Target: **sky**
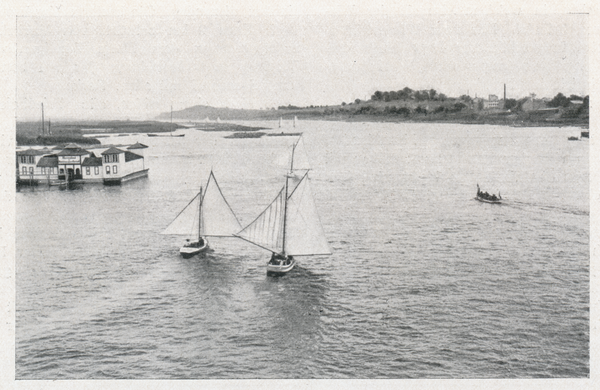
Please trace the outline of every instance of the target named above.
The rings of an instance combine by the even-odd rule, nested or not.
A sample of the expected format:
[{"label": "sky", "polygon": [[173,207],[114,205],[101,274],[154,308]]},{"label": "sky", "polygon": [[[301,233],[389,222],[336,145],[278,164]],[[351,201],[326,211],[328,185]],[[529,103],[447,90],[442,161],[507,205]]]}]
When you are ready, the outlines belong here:
[{"label": "sky", "polygon": [[587,14],[514,14],[449,15],[269,15],[158,16],[16,16],[16,120],[39,120],[43,103],[46,117],[51,119],[150,119],[161,113],[198,105],[220,107],[262,109],[281,106],[335,105],[369,98],[377,90],[432,89],[451,97],[467,94],[487,98],[490,93],[502,97],[505,83],[508,98],[520,98],[534,93],[539,97],[554,97],[557,93],[589,95],[589,19]]}]

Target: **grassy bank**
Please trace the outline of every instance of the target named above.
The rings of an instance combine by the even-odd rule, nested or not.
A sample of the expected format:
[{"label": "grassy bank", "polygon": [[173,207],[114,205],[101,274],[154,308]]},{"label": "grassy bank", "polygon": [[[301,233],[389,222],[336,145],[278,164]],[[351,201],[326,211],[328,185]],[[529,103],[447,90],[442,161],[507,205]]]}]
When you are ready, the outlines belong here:
[{"label": "grassy bank", "polygon": [[481,109],[473,102],[451,98],[443,101],[437,100],[417,101],[413,100],[381,101],[364,101],[334,106],[291,107],[265,110],[246,110],[195,106],[172,114],[179,120],[197,121],[206,117],[213,118],[218,117],[224,120],[277,120],[281,118],[287,121],[296,117],[300,120],[327,120],[344,121],[427,122],[473,124],[490,124],[512,126],[576,126],[585,128],[589,127],[589,107],[580,106],[549,108],[540,103],[540,108],[533,110],[521,110]]}]

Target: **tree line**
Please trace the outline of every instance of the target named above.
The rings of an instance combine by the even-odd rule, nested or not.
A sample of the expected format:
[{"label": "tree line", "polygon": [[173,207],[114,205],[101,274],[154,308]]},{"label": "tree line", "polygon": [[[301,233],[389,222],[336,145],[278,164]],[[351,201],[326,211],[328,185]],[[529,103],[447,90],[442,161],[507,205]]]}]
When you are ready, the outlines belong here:
[{"label": "tree line", "polygon": [[438,93],[435,89],[423,90],[414,90],[406,86],[404,89],[397,91],[377,91],[371,96],[371,100],[376,101],[383,101],[387,102],[399,100],[404,100],[413,99],[417,101],[427,101],[425,100],[444,101],[448,99],[448,98],[444,93]]}]

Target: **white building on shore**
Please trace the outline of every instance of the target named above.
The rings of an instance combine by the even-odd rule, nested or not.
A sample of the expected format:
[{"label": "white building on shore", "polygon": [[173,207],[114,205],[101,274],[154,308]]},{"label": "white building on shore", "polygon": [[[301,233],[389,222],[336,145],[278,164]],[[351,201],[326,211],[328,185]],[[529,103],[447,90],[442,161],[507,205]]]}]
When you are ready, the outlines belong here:
[{"label": "white building on shore", "polygon": [[144,150],[148,146],[138,143],[129,146],[93,145],[89,149],[85,149],[76,144],[69,144],[62,148],[46,149],[36,149],[32,148],[16,151],[16,172],[17,184],[47,184],[51,185],[70,182],[81,183],[92,183],[117,184],[137,178],[147,176],[148,170],[145,165]]}]

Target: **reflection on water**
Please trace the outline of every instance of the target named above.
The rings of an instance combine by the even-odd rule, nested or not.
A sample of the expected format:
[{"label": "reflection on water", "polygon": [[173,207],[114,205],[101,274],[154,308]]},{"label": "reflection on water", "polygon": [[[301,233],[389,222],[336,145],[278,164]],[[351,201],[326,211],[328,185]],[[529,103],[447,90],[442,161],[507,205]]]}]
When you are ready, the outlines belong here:
[{"label": "reflection on water", "polygon": [[[157,378],[488,378],[579,377],[589,376],[589,253],[588,142],[567,142],[566,129],[552,128],[521,129],[487,126],[314,122],[303,122],[304,142],[312,170],[311,185],[325,232],[334,253],[330,256],[298,257],[298,266],[285,277],[266,277],[266,266],[270,253],[235,238],[210,238],[211,252],[187,260],[177,252],[184,238],[159,234],[204,183],[212,167],[223,191],[243,225],[251,222],[276,195],[284,181],[285,163],[294,137],[266,137],[255,139],[224,139],[225,134],[186,130],[186,137],[140,139],[147,145],[148,177],[115,187],[97,185],[21,187],[16,195],[17,228],[16,237],[16,374],[18,379]],[[495,206],[474,201],[477,182],[488,192],[501,192],[506,203]]]}]

